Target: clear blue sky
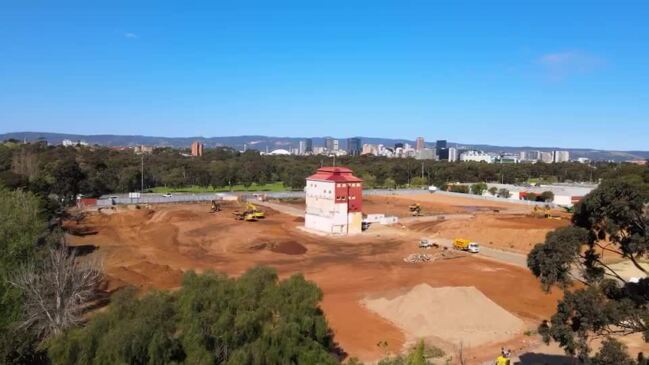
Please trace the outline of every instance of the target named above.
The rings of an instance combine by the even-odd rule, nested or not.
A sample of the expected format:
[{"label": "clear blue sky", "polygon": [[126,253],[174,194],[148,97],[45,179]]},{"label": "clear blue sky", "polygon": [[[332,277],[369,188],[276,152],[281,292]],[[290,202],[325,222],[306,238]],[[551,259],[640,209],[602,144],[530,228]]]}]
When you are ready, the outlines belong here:
[{"label": "clear blue sky", "polygon": [[355,136],[444,139],[467,143],[635,149],[649,150],[649,1],[433,1],[220,1],[20,1],[0,0],[0,131],[42,131],[90,134],[100,133],[169,136],[214,136],[252,134],[280,136]]}]

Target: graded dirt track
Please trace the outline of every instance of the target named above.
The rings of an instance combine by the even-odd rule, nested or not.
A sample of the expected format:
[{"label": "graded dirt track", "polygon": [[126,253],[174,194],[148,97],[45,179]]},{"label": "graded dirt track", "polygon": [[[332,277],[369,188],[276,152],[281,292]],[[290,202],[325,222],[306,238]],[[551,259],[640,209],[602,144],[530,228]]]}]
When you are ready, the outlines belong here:
[{"label": "graded dirt track", "polygon": [[[560,293],[544,294],[533,276],[523,269],[466,255],[453,259],[417,264],[403,263],[403,257],[416,252],[432,252],[416,248],[420,233],[407,229],[377,226],[361,235],[349,237],[325,237],[308,234],[296,228],[302,224],[296,218],[264,208],[267,218],[256,222],[236,221],[231,213],[238,207],[226,204],[222,212],[209,214],[209,204],[187,204],[183,205],[161,205],[148,209],[118,209],[111,214],[92,213],[79,223],[66,222],[66,226],[97,234],[67,237],[71,245],[91,245],[97,248],[92,254],[103,257],[105,270],[112,289],[128,284],[144,288],[178,288],[184,270],[212,270],[238,275],[257,264],[275,267],[282,278],[299,272],[318,284],[324,293],[322,305],[337,341],[345,351],[364,360],[375,360],[384,356],[384,350],[376,345],[381,341],[387,341],[389,351],[396,352],[401,350],[408,336],[387,320],[363,307],[360,301],[369,296],[394,296],[404,293],[419,284],[426,283],[432,287],[473,286],[501,307],[525,321],[529,328],[533,328],[553,311]],[[483,354],[490,354],[505,342],[496,339],[494,343],[468,351],[477,362]],[[505,344],[520,342],[520,337],[509,340]]]}]

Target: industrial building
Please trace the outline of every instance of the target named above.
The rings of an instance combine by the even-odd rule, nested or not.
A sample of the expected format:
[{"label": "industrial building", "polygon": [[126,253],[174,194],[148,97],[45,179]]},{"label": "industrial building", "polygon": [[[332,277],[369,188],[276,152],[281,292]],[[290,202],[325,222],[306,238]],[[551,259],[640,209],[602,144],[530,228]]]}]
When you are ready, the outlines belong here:
[{"label": "industrial building", "polygon": [[[507,184],[493,184],[489,183],[487,188],[505,189],[509,191],[510,195],[509,199],[516,200],[525,200],[526,195],[532,193],[539,195],[547,191],[551,191],[554,195],[553,203],[560,206],[571,207],[582,199],[586,195],[596,188],[598,184],[553,184],[537,186],[523,186]],[[483,194],[487,195],[490,193],[486,192]]]},{"label": "industrial building", "polygon": [[361,233],[362,229],[362,179],[355,176],[349,168],[341,167],[322,167],[313,175],[306,178],[305,197],[306,201],[305,228],[331,234],[350,234]]}]

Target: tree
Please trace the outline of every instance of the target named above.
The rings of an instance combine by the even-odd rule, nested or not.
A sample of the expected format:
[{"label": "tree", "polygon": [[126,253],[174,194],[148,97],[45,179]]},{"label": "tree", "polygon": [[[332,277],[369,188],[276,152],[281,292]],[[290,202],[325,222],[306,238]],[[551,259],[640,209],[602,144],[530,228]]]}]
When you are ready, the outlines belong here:
[{"label": "tree", "polygon": [[427,185],[427,181],[425,178],[419,177],[413,177],[410,182],[411,186],[418,187],[422,187]]},{"label": "tree", "polygon": [[46,339],[51,336],[60,334],[66,329],[81,324],[87,308],[97,298],[98,288],[102,280],[102,270],[98,262],[87,260],[82,263],[78,261],[74,250],[70,253],[66,246],[62,245],[56,248],[50,248],[47,257],[37,263],[30,263],[19,269],[10,280],[11,284],[22,292],[24,317],[20,326],[31,330],[41,339]]},{"label": "tree", "polygon": [[490,188],[489,187],[488,191],[492,196],[496,196],[498,190],[495,186]]},{"label": "tree", "polygon": [[113,363],[241,364],[337,364],[333,354],[335,347],[324,315],[318,305],[323,296],[319,288],[298,274],[280,282],[275,270],[259,267],[250,270],[237,279],[209,272],[201,275],[190,272],[184,275],[181,289],[173,293],[152,292],[138,300],[133,291],[126,291],[117,297],[106,312],[96,314],[85,327],[71,329],[52,340],[48,352],[54,364]]},{"label": "tree", "polygon": [[0,186],[0,261],[0,363],[37,363],[42,360],[40,355],[36,349],[37,342],[34,336],[13,324],[22,319],[23,305],[21,291],[15,288],[7,282],[17,267],[37,258],[37,245],[46,230],[47,224],[41,213],[40,200],[34,194],[22,191],[8,191]]},{"label": "tree", "polygon": [[376,185],[376,180],[377,180],[375,176],[371,174],[367,173],[366,173],[361,176],[361,177],[363,180],[363,186],[366,188],[374,188]]},{"label": "tree", "polygon": [[390,177],[385,179],[383,185],[385,188],[392,189],[396,188],[396,182],[392,177],[391,179]]},{"label": "tree", "polygon": [[511,195],[511,194],[508,189],[502,188],[498,190],[497,196],[501,198],[506,198],[506,199],[510,197]]},{"label": "tree", "polygon": [[543,191],[539,196],[540,199],[544,202],[552,202],[554,199],[554,193],[551,191]]},{"label": "tree", "polygon": [[[649,198],[647,186],[618,179],[605,181],[577,204],[572,220],[574,227],[561,228],[547,235],[545,242],[535,246],[528,256],[528,266],[534,275],[538,277],[546,290],[555,285],[568,289],[573,280],[579,280],[585,288],[565,292],[564,298],[558,304],[556,313],[538,328],[546,343],[554,339],[570,354],[579,356],[582,360],[587,361],[591,350],[588,344],[591,336],[626,335],[640,332],[644,334],[645,341],[649,341],[649,278],[643,278],[636,282],[628,281],[608,265],[603,259],[604,255],[617,256],[630,262],[646,275],[647,271],[638,261],[642,258],[646,258],[649,247],[649,215],[647,209]],[[621,349],[611,341],[606,348],[607,352]],[[601,362],[606,358],[602,352],[600,358]]]},{"label": "tree", "polygon": [[52,181],[51,185],[52,193],[57,194],[61,200],[67,204],[73,202],[79,192],[80,183],[85,177],[84,173],[81,170],[78,163],[73,159],[65,159],[57,162],[52,172]]},{"label": "tree", "polygon": [[636,365],[636,362],[628,355],[626,347],[618,341],[609,337],[605,339],[599,352],[593,359],[593,365]]},{"label": "tree", "polygon": [[471,192],[476,195],[481,195],[486,191],[488,187],[486,183],[483,182],[479,182],[471,185]]}]

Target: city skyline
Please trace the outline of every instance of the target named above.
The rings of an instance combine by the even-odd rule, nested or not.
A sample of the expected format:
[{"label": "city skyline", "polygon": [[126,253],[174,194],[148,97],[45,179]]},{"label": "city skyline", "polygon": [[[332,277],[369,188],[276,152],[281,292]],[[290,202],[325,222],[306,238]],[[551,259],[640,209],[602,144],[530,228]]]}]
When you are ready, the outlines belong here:
[{"label": "city skyline", "polygon": [[337,135],[422,136],[428,140],[442,136],[448,140],[499,145],[545,145],[616,150],[647,150],[649,110],[645,91],[649,80],[649,50],[642,46],[649,35],[644,19],[649,7],[645,2],[598,1],[587,5],[580,1],[531,3],[459,1],[455,2],[329,2],[317,5],[303,3],[227,2],[181,5],[162,1],[151,4],[124,2],[105,5],[65,2],[39,4],[18,1],[6,5],[0,15],[0,48],[4,56],[0,61],[0,132],[27,130],[89,134],[130,134],[170,136],[227,135]]}]

